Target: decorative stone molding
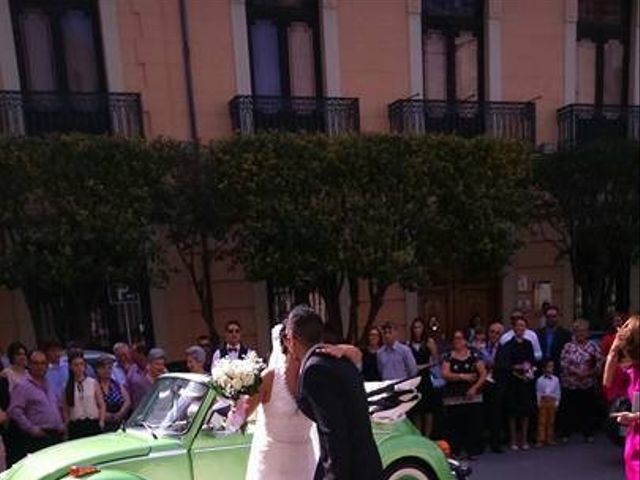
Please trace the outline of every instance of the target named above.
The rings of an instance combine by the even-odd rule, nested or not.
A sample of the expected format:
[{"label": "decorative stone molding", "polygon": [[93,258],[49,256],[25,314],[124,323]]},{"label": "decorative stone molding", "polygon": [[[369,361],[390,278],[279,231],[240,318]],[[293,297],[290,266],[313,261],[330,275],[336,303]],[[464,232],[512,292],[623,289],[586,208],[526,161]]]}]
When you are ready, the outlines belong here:
[{"label": "decorative stone molding", "polygon": [[487,20],[501,20],[503,16],[503,0],[489,0],[487,3]]},{"label": "decorative stone molding", "polygon": [[127,90],[124,84],[123,71],[123,63],[121,53],[121,49],[118,18],[118,3],[111,0],[99,0],[99,13],[101,26],[103,47],[105,68],[107,80],[108,90],[112,92],[119,92]]},{"label": "decorative stone molding", "polygon": [[502,101],[502,33],[501,28],[503,13],[503,7],[502,0],[489,0],[486,5],[485,18],[486,23],[485,34],[485,58],[487,59],[485,63],[486,96],[489,101]]},{"label": "decorative stone molding", "polygon": [[421,0],[407,0],[407,12],[410,14],[421,14],[422,9]]},{"label": "decorative stone molding", "polygon": [[332,97],[341,97],[340,61],[339,38],[337,11],[337,0],[323,0],[320,14],[321,36],[323,63],[323,70],[325,95]]},{"label": "decorative stone molding", "polygon": [[322,9],[327,9],[336,10],[338,5],[338,0],[322,0]]},{"label": "decorative stone molding", "polygon": [[578,0],[565,0],[565,23],[577,23],[578,19]]},{"label": "decorative stone molding", "polygon": [[409,48],[410,87],[409,96],[415,96],[415,98],[424,98],[424,78],[422,40],[422,9],[421,0],[407,0],[407,8],[408,12],[407,16],[408,22]]},{"label": "decorative stone molding", "polygon": [[235,70],[236,92],[239,95],[248,95],[252,94],[250,64],[249,43],[247,25],[246,8],[246,4],[245,0],[231,0],[232,41],[233,45]]},{"label": "decorative stone molding", "polygon": [[640,105],[640,0],[633,0],[632,9],[632,25],[630,37],[630,60],[631,64],[629,73],[630,77],[629,82],[629,103],[635,105]]},{"label": "decorative stone molding", "polygon": [[1,88],[5,90],[20,90],[20,82],[14,38],[9,4],[9,0],[0,0],[0,44],[3,48],[0,48],[0,68]]},{"label": "decorative stone molding", "polygon": [[577,0],[565,0],[565,11],[564,70],[564,81],[563,85],[564,91],[564,105],[575,103],[576,97],[577,71],[577,33],[578,5]]}]

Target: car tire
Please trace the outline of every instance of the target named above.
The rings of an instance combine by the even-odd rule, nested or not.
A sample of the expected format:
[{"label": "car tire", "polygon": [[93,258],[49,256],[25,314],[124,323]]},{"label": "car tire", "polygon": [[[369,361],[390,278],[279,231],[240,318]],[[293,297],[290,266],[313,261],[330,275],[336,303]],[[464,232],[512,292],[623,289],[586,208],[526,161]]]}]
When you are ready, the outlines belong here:
[{"label": "car tire", "polygon": [[403,458],[395,461],[385,468],[383,472],[383,480],[439,480],[435,473],[433,471],[427,464],[420,460],[415,458]]}]

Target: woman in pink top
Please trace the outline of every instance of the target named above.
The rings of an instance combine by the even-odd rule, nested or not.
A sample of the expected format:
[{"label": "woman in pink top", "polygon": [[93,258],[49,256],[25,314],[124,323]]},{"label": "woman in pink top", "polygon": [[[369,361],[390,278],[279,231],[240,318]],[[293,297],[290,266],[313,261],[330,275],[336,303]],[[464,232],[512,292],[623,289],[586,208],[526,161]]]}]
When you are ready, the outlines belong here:
[{"label": "woman in pink top", "polygon": [[617,413],[617,419],[619,423],[628,427],[627,431],[624,456],[626,476],[627,480],[637,480],[640,476],[640,316],[634,314],[619,330],[606,360],[603,382],[606,387],[610,387],[613,381],[617,367],[621,363],[627,367],[625,371],[629,378],[627,393],[632,405],[632,411]]}]

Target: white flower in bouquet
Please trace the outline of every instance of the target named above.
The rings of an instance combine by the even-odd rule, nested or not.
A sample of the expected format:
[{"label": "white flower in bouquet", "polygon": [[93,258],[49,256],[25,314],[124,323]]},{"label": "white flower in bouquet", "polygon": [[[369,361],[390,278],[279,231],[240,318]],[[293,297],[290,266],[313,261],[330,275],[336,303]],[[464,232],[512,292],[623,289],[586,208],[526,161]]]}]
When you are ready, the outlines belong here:
[{"label": "white flower in bouquet", "polygon": [[251,396],[258,392],[261,381],[261,374],[265,367],[265,365],[261,358],[254,352],[250,352],[244,359],[233,359],[224,358],[220,360],[212,370],[212,383],[217,392],[221,395],[232,400],[237,400],[240,396],[245,395]]}]

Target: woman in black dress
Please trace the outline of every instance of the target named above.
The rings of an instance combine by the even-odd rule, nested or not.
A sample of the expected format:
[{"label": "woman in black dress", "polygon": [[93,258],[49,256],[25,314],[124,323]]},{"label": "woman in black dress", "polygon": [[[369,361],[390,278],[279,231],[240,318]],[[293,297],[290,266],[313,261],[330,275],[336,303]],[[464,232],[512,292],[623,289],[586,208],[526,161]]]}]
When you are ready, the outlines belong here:
[{"label": "woman in black dress", "polygon": [[529,418],[534,412],[536,407],[534,367],[535,360],[532,343],[523,337],[527,327],[526,319],[519,319],[514,324],[514,337],[501,348],[496,359],[496,368],[500,368],[506,372],[506,409],[509,417],[510,447],[513,451],[521,449],[528,450],[527,436],[529,424]]},{"label": "woman in black dress", "polygon": [[418,404],[411,410],[410,415],[413,422],[425,437],[431,437],[433,430],[434,418],[434,414],[440,411],[442,400],[440,392],[433,387],[430,371],[431,367],[438,364],[439,359],[437,347],[434,340],[427,335],[426,327],[424,321],[419,318],[415,318],[411,325],[409,346],[415,359],[421,377],[421,381],[419,389],[422,397]]},{"label": "woman in black dress", "polygon": [[382,345],[382,333],[378,327],[375,326],[370,328],[367,334],[367,344],[361,349],[362,353],[362,374],[365,381],[380,381],[381,377],[378,369],[377,356],[377,352]]},{"label": "woman in black dress", "polygon": [[482,452],[481,436],[482,430],[482,406],[483,398],[481,390],[486,378],[486,370],[483,362],[477,353],[468,348],[463,331],[458,330],[454,332],[452,344],[454,348],[443,357],[443,378],[447,381],[443,399],[447,417],[450,443],[454,455],[460,455],[464,450],[470,459]]}]

